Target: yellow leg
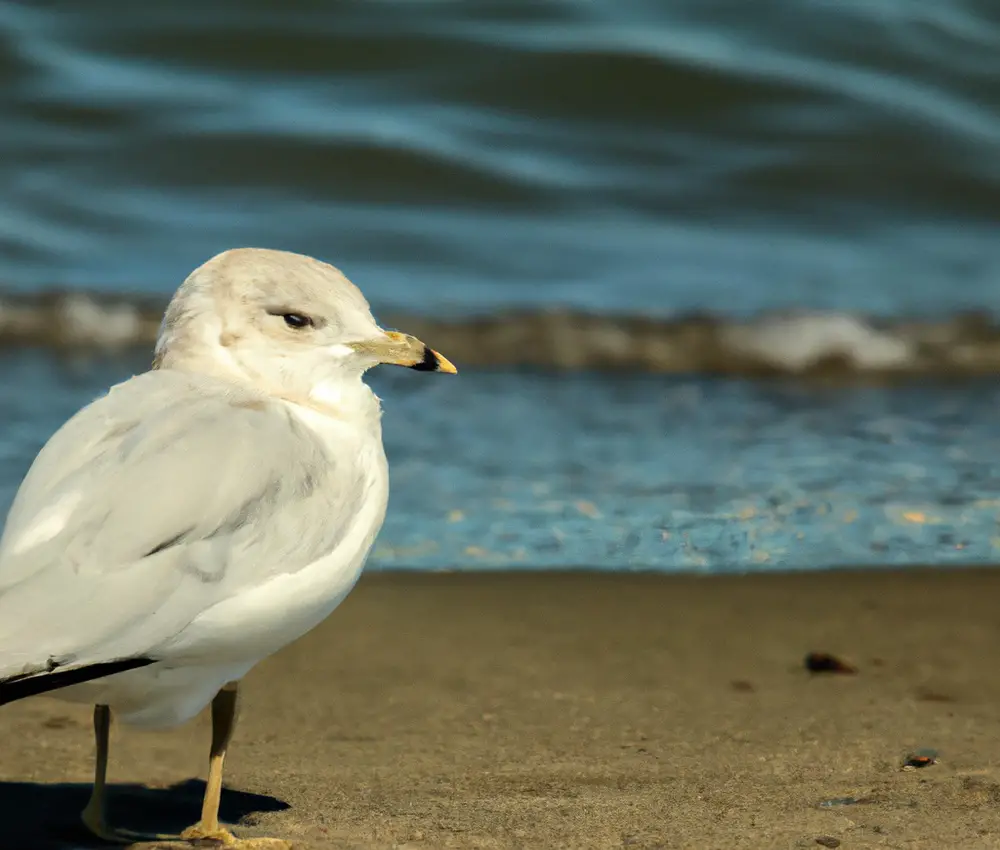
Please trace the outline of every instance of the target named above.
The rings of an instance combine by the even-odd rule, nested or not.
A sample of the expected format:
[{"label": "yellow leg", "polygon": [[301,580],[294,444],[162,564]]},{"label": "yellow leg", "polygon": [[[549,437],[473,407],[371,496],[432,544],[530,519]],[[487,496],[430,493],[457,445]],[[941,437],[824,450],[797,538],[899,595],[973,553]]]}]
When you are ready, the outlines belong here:
[{"label": "yellow leg", "polygon": [[235,726],[238,698],[238,685],[234,682],[228,684],[217,694],[212,703],[212,737],[208,779],[199,823],[187,829],[180,835],[145,834],[109,828],[106,819],[106,785],[111,713],[109,707],[104,705],[95,705],[94,720],[96,751],[94,781],[91,796],[81,815],[83,822],[91,833],[103,840],[120,844],[148,841],[155,842],[157,847],[190,847],[192,843],[205,840],[227,846],[237,845],[245,850],[290,850],[291,844],[283,840],[262,838],[239,841],[219,823],[219,810],[225,754]]},{"label": "yellow leg", "polygon": [[114,829],[108,826],[106,816],[106,784],[111,714],[109,706],[96,704],[94,711],[94,726],[96,747],[94,781],[90,798],[81,815],[83,823],[90,832],[102,840],[118,844],[132,844],[137,841],[146,839],[153,840],[169,838],[169,836],[154,834],[147,835],[126,830]]},{"label": "yellow leg", "polygon": [[126,839],[117,835],[108,828],[106,821],[106,786],[107,764],[109,751],[110,709],[105,705],[95,705],[93,717],[96,749],[94,779],[91,796],[81,815],[83,822],[90,832],[96,836],[105,840],[125,843]]},{"label": "yellow leg", "polygon": [[185,839],[210,839],[226,844],[236,844],[236,838],[219,824],[219,810],[222,786],[223,768],[227,748],[234,731],[238,704],[238,683],[232,682],[223,687],[213,700],[211,708],[212,724],[212,737],[209,768],[200,821],[180,834]]}]

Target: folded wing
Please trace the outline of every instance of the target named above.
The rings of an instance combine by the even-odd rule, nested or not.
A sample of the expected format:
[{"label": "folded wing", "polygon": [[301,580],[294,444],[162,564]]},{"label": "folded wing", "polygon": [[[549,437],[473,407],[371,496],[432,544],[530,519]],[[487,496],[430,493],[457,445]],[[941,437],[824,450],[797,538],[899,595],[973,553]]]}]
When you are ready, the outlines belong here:
[{"label": "folded wing", "polygon": [[[349,522],[351,493],[327,486],[334,469],[322,446],[282,407],[251,395],[220,394],[210,379],[156,370],[126,381],[76,415],[43,447],[18,492],[0,543],[0,682],[63,676],[97,665],[150,663],[155,646],[174,636],[211,605],[260,584],[277,573],[298,570],[333,548]],[[301,523],[280,522],[282,513],[294,510]]]}]

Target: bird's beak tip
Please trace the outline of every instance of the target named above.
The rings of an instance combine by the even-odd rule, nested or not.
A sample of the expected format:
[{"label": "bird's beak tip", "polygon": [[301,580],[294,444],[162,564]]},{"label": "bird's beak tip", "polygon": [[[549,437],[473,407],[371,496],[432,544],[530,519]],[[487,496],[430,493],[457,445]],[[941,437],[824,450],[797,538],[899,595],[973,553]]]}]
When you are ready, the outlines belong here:
[{"label": "bird's beak tip", "polygon": [[416,371],[437,372],[448,374],[457,374],[458,370],[456,366],[445,357],[415,337],[395,331],[388,331],[383,334],[391,342],[391,347],[388,351],[380,350],[381,362],[392,363],[398,365],[404,365]]},{"label": "bird's beak tip", "polygon": [[438,372],[449,374],[458,374],[458,369],[454,364],[438,352],[434,351],[433,353],[438,362]]},{"label": "bird's beak tip", "polygon": [[417,363],[413,364],[410,368],[419,371],[437,372],[449,374],[457,374],[458,371],[456,366],[444,356],[430,348],[425,346],[423,359]]}]

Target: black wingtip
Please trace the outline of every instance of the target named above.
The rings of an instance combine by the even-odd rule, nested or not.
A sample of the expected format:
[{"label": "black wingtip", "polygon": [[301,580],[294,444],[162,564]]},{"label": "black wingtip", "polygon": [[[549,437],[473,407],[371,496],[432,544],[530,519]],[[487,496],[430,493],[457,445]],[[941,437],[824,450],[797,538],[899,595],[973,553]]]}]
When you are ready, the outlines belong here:
[{"label": "black wingtip", "polygon": [[8,678],[0,682],[0,705],[104,677],[129,670],[136,669],[155,663],[155,659],[144,657],[122,659],[69,669]]}]

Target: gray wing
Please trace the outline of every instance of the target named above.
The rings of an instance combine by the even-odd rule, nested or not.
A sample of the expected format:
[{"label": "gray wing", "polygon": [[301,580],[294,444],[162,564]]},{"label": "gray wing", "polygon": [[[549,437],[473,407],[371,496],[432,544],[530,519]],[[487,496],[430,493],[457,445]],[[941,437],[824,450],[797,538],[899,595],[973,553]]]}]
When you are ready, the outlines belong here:
[{"label": "gray wing", "polygon": [[[0,544],[0,678],[61,667],[75,667],[139,655],[181,630],[211,605],[277,574],[297,570],[334,548],[349,519],[350,488],[333,487],[331,461],[322,447],[285,409],[252,396],[223,395],[207,381],[180,373],[154,371],[126,381],[70,419],[42,449],[17,493]],[[294,512],[297,522],[279,521],[288,512]]]}]

